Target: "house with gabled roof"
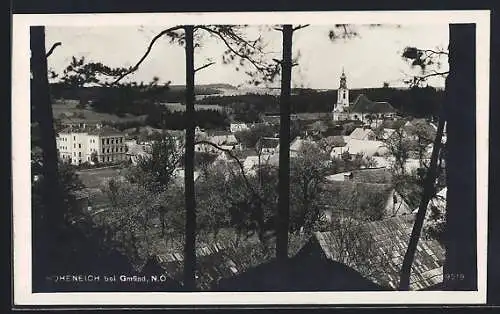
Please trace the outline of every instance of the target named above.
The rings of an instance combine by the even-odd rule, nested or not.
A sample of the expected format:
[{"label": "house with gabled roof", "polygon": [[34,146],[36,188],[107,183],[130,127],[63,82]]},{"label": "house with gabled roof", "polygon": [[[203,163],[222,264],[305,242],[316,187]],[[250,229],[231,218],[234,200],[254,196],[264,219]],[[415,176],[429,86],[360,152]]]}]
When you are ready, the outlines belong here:
[{"label": "house with gabled roof", "polygon": [[257,152],[260,154],[273,154],[278,152],[279,146],[279,138],[275,137],[263,137],[258,140],[256,147],[257,147]]},{"label": "house with gabled roof", "polygon": [[369,128],[355,128],[348,137],[351,139],[364,140],[376,140],[376,136],[374,132]]},{"label": "house with gabled roof", "polygon": [[355,156],[358,154],[362,154],[362,155],[371,157],[374,156],[383,156],[389,154],[389,150],[384,142],[375,140],[362,140],[350,138],[347,141],[344,151],[348,152],[351,156]]},{"label": "house with gabled roof", "polygon": [[[297,157],[300,151],[307,147],[308,145],[316,147],[318,147],[317,143],[311,140],[304,139],[299,136],[297,136],[290,144],[290,157]],[[277,149],[279,150],[279,144]]]},{"label": "house with gabled roof", "polygon": [[394,188],[392,184],[388,183],[376,183],[355,181],[354,177],[358,175],[354,172],[348,172],[325,177],[327,181],[322,186],[323,190],[331,194],[335,199],[334,203],[325,204],[325,218],[328,222],[332,211],[341,211],[349,214],[354,213],[363,215],[373,220],[378,219],[383,219],[396,216],[411,214],[413,210],[404,199]]},{"label": "house with gabled roof", "polygon": [[[209,290],[221,280],[225,278],[229,278],[259,264],[268,260],[270,256],[265,255],[259,247],[261,244],[255,241],[247,241],[243,243],[237,243],[232,240],[226,240],[199,247],[196,250],[197,261],[196,282],[197,288],[201,290]],[[155,255],[148,261],[144,267],[151,267],[151,265],[156,265],[164,275],[178,282],[183,282],[183,272],[184,260],[182,252],[173,252],[171,253]]]}]

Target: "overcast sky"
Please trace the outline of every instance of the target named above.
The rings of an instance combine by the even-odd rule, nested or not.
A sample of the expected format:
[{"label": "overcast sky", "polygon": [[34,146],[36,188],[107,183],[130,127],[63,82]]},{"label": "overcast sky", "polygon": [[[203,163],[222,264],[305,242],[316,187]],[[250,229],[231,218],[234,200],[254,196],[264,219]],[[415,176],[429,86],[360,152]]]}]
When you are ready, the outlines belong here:
[{"label": "overcast sky", "polygon": [[[412,71],[408,65],[401,57],[401,51],[407,46],[432,49],[437,47],[446,48],[448,44],[448,23],[436,25],[403,25],[399,27],[392,25],[374,28],[360,25],[354,26],[360,36],[354,39],[330,41],[328,37],[329,26],[310,26],[294,33],[293,44],[294,58],[300,53],[299,66],[293,68],[292,81],[294,87],[302,87],[324,89],[338,89],[340,73],[344,67],[348,80],[348,86],[354,88],[381,87],[385,81],[392,86],[403,86],[402,79]],[[133,66],[143,54],[152,38],[164,28],[158,26],[76,27],[50,27],[46,28],[47,50],[54,42],[61,41],[63,46],[57,48],[48,61],[48,67],[59,73],[69,64],[72,56],[85,56],[88,60],[101,62],[110,66]],[[148,82],[156,75],[163,82],[170,81],[174,84],[185,84],[184,66],[184,51],[182,47],[169,43],[167,39],[160,39],[153,48],[150,55],[137,72],[130,76],[131,80]],[[244,84],[249,78],[241,71],[235,71],[234,66],[222,64],[221,58],[224,48],[222,42],[212,39],[203,41],[203,47],[196,50],[195,66],[203,65],[209,59],[218,63],[196,74],[196,84],[225,83],[236,85]],[[281,46],[281,33],[274,31],[261,33],[268,44],[266,50],[272,52],[269,57],[279,57]],[[434,86],[444,86],[444,80],[438,79],[429,82]],[[249,29],[249,39],[258,33],[258,28]],[[445,58],[443,71],[448,69]]]}]

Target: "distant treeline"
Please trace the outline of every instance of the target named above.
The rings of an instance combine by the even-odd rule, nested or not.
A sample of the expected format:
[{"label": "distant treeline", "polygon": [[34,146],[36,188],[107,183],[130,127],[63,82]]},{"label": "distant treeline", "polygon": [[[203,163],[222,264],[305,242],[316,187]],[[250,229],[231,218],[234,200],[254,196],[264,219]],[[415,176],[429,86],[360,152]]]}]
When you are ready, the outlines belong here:
[{"label": "distant treeline", "polygon": [[[170,111],[160,107],[151,106],[149,111],[147,113],[146,119],[119,122],[115,121],[103,121],[104,124],[112,126],[121,131],[132,128],[142,127],[147,125],[159,129],[182,130],[186,128],[186,116],[184,111]],[[215,110],[197,110],[195,114],[195,124],[201,128],[224,130],[228,128],[230,123],[229,119],[225,113]]]},{"label": "distant treeline", "polygon": [[[54,83],[50,85],[51,90],[51,94],[54,99],[60,98],[69,99],[78,99],[81,103],[85,103],[106,97],[110,94],[119,93],[123,93],[127,88],[122,86],[113,88],[114,87],[102,87],[98,86],[92,87],[70,87],[66,85],[58,83]],[[160,86],[161,88],[156,88],[156,99],[163,102],[183,102],[185,98],[185,88],[182,86],[175,85],[171,86]],[[218,88],[226,85],[213,85],[200,86],[195,89],[195,93],[198,95],[214,95],[219,93]],[[134,92],[139,94],[142,94],[139,87],[129,87],[130,92]]]},{"label": "distant treeline", "polygon": [[[147,116],[145,124],[158,128],[166,126],[171,129],[185,129],[185,114],[181,112],[172,112],[160,104],[164,102],[184,102],[184,90],[180,86],[174,87],[158,86],[142,89],[132,86],[123,86],[115,88],[91,87],[74,89],[55,84],[51,86],[53,98],[80,99],[81,106],[89,103],[94,111],[122,116],[126,114]],[[219,105],[227,109],[223,112],[212,110],[197,110],[197,125],[204,128],[219,129],[226,128],[229,123],[229,119],[246,122],[255,122],[259,121],[263,113],[274,112],[279,112],[279,96],[254,94],[228,96],[214,95],[198,100],[197,104]],[[365,94],[371,101],[388,101],[400,114],[421,117],[437,116],[444,97],[444,91],[429,87],[422,88],[400,89],[386,87],[384,88],[358,89],[350,90],[350,101],[353,102],[361,94]],[[296,113],[331,112],[337,97],[337,91],[319,91],[308,89],[296,89],[291,97],[292,111]],[[231,117],[227,116],[226,112],[231,112]]]},{"label": "distant treeline", "polygon": [[[155,128],[185,129],[186,125],[185,113],[181,111],[171,111],[160,103],[167,100],[182,102],[184,97],[183,90],[179,88],[173,90],[169,87],[157,87],[140,90],[132,86],[123,86],[116,88],[104,88],[100,87],[82,88],[75,89],[72,93],[70,88],[63,88],[57,89],[61,86],[53,85],[52,90],[53,97],[58,98],[62,98],[67,97],[71,99],[76,99],[73,97],[80,97],[80,106],[86,106],[88,103],[92,109],[96,112],[112,114],[122,117],[126,114],[130,114],[138,116],[142,115],[146,115],[145,122],[139,122],[125,123],[126,127],[144,125],[148,125]],[[224,129],[229,126],[229,119],[225,113],[215,110],[197,110],[196,115],[196,124],[202,128],[217,129]],[[120,129],[124,126],[115,125]]]},{"label": "distant treeline", "polygon": [[[397,110],[404,115],[410,115],[418,117],[425,117],[438,114],[439,105],[443,103],[444,91],[429,87],[422,88],[400,89],[385,87],[387,88],[354,89],[350,91],[350,101],[353,102],[361,94],[365,94],[371,101],[387,101]],[[244,116],[255,117],[257,113],[270,112],[279,112],[279,97],[271,95],[246,94],[248,95],[223,96],[216,95],[205,97],[197,102],[201,104],[214,104],[231,107],[234,114],[239,119],[246,120]],[[292,112],[300,113],[309,112],[331,112],[337,97],[337,92],[333,90],[331,91],[317,91],[310,89],[296,89],[291,97]]]},{"label": "distant treeline", "polygon": [[[180,130],[185,129],[187,124],[186,115],[184,111],[176,111],[172,112],[160,107],[157,113],[149,113],[146,119],[145,123],[150,126],[156,128],[166,128],[176,130]],[[229,119],[225,113],[215,110],[197,110],[195,114],[195,124],[201,128],[210,129],[218,129],[223,130],[228,128],[230,123]]]}]

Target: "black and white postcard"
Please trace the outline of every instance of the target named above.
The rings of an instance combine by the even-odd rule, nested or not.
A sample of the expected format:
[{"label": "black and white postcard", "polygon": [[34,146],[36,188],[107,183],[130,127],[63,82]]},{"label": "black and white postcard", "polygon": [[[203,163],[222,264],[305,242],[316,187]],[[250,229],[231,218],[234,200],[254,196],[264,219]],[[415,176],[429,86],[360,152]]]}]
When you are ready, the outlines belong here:
[{"label": "black and white postcard", "polygon": [[181,305],[484,304],[486,300],[486,276],[488,159],[489,13],[485,11],[303,12],[13,15],[13,159],[14,305]]}]

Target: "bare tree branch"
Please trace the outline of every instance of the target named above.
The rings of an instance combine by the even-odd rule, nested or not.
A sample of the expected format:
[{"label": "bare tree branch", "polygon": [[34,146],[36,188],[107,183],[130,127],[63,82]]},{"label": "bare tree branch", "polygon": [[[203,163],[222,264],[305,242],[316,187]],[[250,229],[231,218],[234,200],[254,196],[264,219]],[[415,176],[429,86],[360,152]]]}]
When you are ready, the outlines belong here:
[{"label": "bare tree branch", "polygon": [[259,195],[258,194],[254,189],[250,182],[246,176],[244,169],[244,167],[240,160],[230,151],[232,150],[225,149],[212,142],[203,140],[195,141],[195,145],[204,144],[206,144],[226,153],[233,159],[236,161],[241,171],[241,173],[246,183],[251,190],[253,194],[259,198],[259,200],[261,200]]},{"label": "bare tree branch", "polygon": [[46,54],[46,58],[48,58],[53,52],[56,47],[57,49],[57,47],[62,45],[62,43],[60,42],[56,42],[56,44],[55,42]]},{"label": "bare tree branch", "polygon": [[293,28],[292,30],[293,32],[299,30],[303,28],[305,28],[311,25],[309,24],[305,24],[303,25],[299,25]]},{"label": "bare tree branch", "polygon": [[208,63],[195,69],[194,71],[195,73],[214,64],[215,64],[215,62],[212,62]]},{"label": "bare tree branch", "polygon": [[141,57],[137,63],[126,72],[119,76],[116,80],[109,84],[112,85],[116,84],[120,81],[125,77],[130,74],[138,70],[140,64],[144,61],[151,51],[152,48],[156,41],[164,35],[171,33],[177,30],[183,29],[183,26],[177,26],[164,30],[156,35],[151,41],[146,51],[142,57]]},{"label": "bare tree branch", "polygon": [[434,70],[433,73],[426,74],[418,76],[414,76],[410,79],[403,81],[413,86],[418,86],[422,83],[426,81],[427,78],[439,76],[443,77],[447,75],[448,75],[449,71],[442,72],[438,72]]},{"label": "bare tree branch", "polygon": [[449,55],[450,54],[446,51],[442,50],[439,50],[425,49],[420,51],[425,52],[431,54],[445,55]]}]

